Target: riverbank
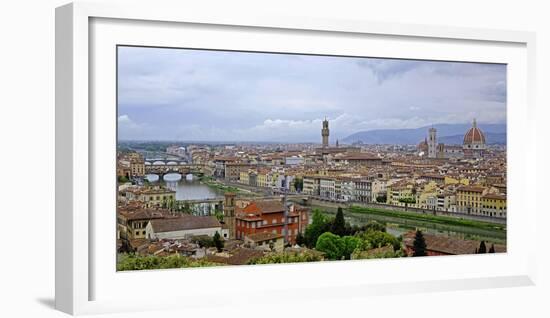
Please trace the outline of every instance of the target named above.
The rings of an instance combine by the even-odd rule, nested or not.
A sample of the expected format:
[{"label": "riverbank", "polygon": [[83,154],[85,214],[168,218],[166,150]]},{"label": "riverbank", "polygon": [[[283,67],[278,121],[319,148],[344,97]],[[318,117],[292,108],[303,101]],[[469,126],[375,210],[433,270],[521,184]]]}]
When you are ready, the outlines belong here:
[{"label": "riverbank", "polygon": [[469,227],[487,230],[506,232],[506,227],[505,225],[486,222],[467,219],[434,215],[426,214],[421,214],[410,212],[396,211],[392,211],[381,209],[362,207],[356,206],[352,206],[346,209],[355,213],[374,214],[378,215],[395,217],[403,219],[411,220],[434,223],[446,225]]},{"label": "riverbank", "polygon": [[[507,232],[503,225],[490,223],[488,224],[474,224],[470,223],[466,220],[454,219],[456,220],[437,219],[428,215],[424,215],[413,212],[406,214],[400,214],[405,212],[392,213],[387,210],[365,210],[361,207],[352,209],[349,207],[343,207],[345,220],[352,225],[361,226],[367,224],[368,222],[375,221],[385,225],[388,232],[396,236],[402,235],[410,231],[421,230],[426,233],[451,237],[462,239],[483,241],[499,244],[506,244]],[[311,209],[318,209],[328,216],[334,217],[338,208],[315,205],[311,205]]]},{"label": "riverbank", "polygon": [[207,177],[202,177],[204,178],[199,178],[199,181],[203,184],[213,189],[223,193],[229,192],[238,193],[251,193],[251,191],[232,186],[229,186],[212,179],[213,178]]}]

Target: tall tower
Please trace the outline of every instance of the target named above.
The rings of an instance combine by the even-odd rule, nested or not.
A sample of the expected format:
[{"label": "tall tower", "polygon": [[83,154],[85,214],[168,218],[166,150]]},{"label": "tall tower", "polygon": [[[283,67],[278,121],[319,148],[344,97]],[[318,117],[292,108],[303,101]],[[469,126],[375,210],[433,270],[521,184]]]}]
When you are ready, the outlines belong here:
[{"label": "tall tower", "polygon": [[235,239],[236,235],[235,236],[236,228],[235,230],[236,225],[235,218],[235,201],[236,193],[226,192],[224,196],[225,200],[223,208],[223,220],[229,231],[229,239]]},{"label": "tall tower", "polygon": [[323,127],[321,132],[322,138],[322,144],[323,148],[325,148],[329,146],[329,124],[327,119],[325,117],[325,119],[323,122]]},{"label": "tall tower", "polygon": [[432,128],[429,129],[428,144],[428,158],[436,158],[437,156],[437,146],[436,129],[432,127]]}]

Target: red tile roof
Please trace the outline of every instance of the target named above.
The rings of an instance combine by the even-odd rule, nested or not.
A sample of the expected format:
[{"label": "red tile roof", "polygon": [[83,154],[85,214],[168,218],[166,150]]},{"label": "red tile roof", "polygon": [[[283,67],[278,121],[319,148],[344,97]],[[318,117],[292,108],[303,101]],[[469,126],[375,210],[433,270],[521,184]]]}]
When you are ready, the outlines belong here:
[{"label": "red tile roof", "polygon": [[157,233],[162,232],[169,232],[185,230],[208,228],[212,228],[221,227],[220,223],[215,217],[211,216],[204,216],[182,215],[181,217],[169,219],[156,219],[150,221],[154,231]]}]

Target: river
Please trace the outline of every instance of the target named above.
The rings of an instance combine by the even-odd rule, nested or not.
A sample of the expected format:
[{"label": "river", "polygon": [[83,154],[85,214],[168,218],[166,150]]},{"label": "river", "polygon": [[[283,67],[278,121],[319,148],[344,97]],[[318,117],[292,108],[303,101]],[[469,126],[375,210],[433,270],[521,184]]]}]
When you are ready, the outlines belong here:
[{"label": "river", "polygon": [[[161,184],[165,184],[167,187],[176,191],[176,200],[196,200],[209,199],[223,196],[223,192],[208,186],[197,180],[195,176],[191,181],[183,175],[172,173],[164,176],[169,180],[177,180],[175,181],[160,181]],[[175,178],[175,174],[179,176],[179,178]]]},{"label": "river", "polygon": [[[360,226],[365,224],[370,221],[376,221],[386,225],[387,232],[393,235],[398,236],[412,230],[420,229],[427,233],[450,236],[462,239],[479,240],[484,240],[493,243],[506,244],[506,231],[482,229],[474,227],[451,225],[435,223],[425,221],[411,220],[388,216],[351,212],[344,209],[344,218],[352,225],[356,225]],[[335,216],[336,209],[328,209],[325,207],[319,207],[326,215]]]}]

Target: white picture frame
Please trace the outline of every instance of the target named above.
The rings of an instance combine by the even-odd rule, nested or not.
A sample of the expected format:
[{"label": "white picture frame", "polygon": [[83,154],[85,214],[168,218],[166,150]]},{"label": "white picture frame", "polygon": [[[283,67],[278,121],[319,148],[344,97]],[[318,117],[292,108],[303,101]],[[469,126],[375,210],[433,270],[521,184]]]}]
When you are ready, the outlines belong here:
[{"label": "white picture frame", "polygon": [[[56,308],[67,313],[79,314],[204,305],[212,305],[212,300],[205,297],[212,293],[211,281],[199,286],[208,277],[217,282],[216,289],[228,295],[221,302],[228,305],[240,297],[230,294],[224,284],[234,286],[240,281],[265,279],[269,284],[251,292],[249,301],[262,301],[266,295],[282,295],[290,290],[305,288],[311,291],[297,296],[302,300],[326,297],[323,292],[329,289],[341,297],[422,291],[436,291],[529,285],[535,282],[535,259],[534,244],[524,244],[535,237],[536,204],[534,200],[525,200],[524,185],[536,183],[535,166],[527,161],[535,155],[534,81],[535,59],[534,55],[535,35],[529,32],[491,30],[322,19],[308,19],[286,16],[219,15],[209,11],[191,10],[187,4],[151,8],[141,4],[129,6],[112,2],[108,4],[74,3],[56,9],[56,292]],[[291,39],[288,51],[336,53],[328,40],[349,44],[348,55],[353,50],[361,55],[369,54],[357,41],[383,41],[385,45],[373,44],[374,56],[420,58],[506,63],[510,65],[508,112],[509,164],[509,246],[507,254],[426,258],[410,260],[385,260],[341,262],[326,264],[283,265],[179,270],[125,273],[109,272],[114,265],[97,266],[103,260],[112,261],[112,256],[105,248],[114,237],[103,240],[94,235],[99,228],[116,226],[108,222],[115,217],[115,205],[110,216],[99,216],[91,212],[113,204],[114,196],[107,198],[98,186],[104,179],[97,170],[113,168],[115,150],[99,140],[113,142],[112,134],[116,121],[113,109],[108,106],[93,108],[94,103],[113,104],[114,69],[99,66],[113,66],[112,52],[107,51],[114,44],[132,44],[181,47],[183,42],[175,41],[173,31],[188,35],[186,40],[202,47],[254,50],[259,44],[266,51],[282,49],[268,46]],[[173,297],[148,295],[145,300],[136,300],[135,289],[128,285],[137,277],[142,278],[147,289],[153,290],[172,281],[185,281],[197,291],[193,295],[172,288]],[[272,41],[254,41],[254,45],[246,45],[247,32],[272,36]],[[335,272],[346,272],[347,278],[328,278],[321,284],[314,281],[315,275],[328,275]],[[405,266],[415,270],[416,276],[407,278],[404,274],[388,275]],[[316,48],[298,47],[302,35],[317,44]],[[395,49],[406,44],[412,48],[406,57]],[[112,125],[101,133],[97,130],[98,121]],[[280,277],[293,277],[296,283],[280,284]],[[122,286],[128,287],[128,298],[120,294]],[[422,51],[427,47],[433,48],[433,54]],[[189,28],[187,33],[181,33],[180,27]],[[203,37],[202,28],[207,28],[208,35]],[[240,39],[229,43],[223,38]],[[513,212],[521,210],[521,217]]]}]

